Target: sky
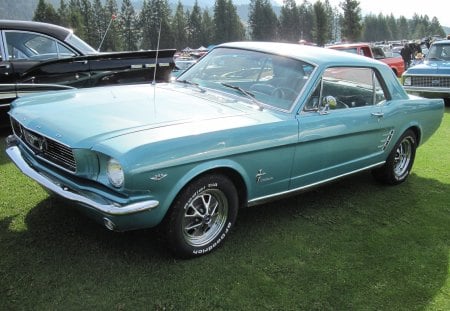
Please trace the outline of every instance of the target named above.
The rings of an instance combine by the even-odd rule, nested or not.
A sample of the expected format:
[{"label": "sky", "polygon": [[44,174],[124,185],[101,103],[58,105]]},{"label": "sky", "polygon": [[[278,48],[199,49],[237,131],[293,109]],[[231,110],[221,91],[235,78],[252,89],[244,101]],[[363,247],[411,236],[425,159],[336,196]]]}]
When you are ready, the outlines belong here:
[{"label": "sky", "polygon": [[[435,16],[437,17],[441,25],[441,26],[450,27],[450,17],[448,4],[447,0],[373,0],[359,0],[361,10],[363,15],[371,13],[377,15],[381,13],[384,15],[390,15],[391,13],[397,18],[402,15],[409,19],[416,13],[419,15],[428,15],[430,20]],[[334,7],[339,5],[343,0],[329,0],[330,4]],[[275,0],[276,3],[282,4],[283,0]],[[297,4],[301,4],[304,0],[297,0]],[[316,2],[313,0],[309,0],[312,3]]]}]

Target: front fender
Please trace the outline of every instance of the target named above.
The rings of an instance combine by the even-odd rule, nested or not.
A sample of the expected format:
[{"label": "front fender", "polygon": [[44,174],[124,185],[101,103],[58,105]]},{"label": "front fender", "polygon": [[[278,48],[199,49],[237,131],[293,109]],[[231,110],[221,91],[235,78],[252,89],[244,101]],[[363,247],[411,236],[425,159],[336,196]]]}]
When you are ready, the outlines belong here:
[{"label": "front fender", "polygon": [[220,159],[201,163],[192,167],[184,174],[179,179],[172,188],[166,197],[162,201],[161,207],[168,210],[172,204],[179,192],[194,179],[199,176],[208,172],[218,171],[224,169],[233,171],[239,175],[242,179],[245,185],[246,192],[251,191],[252,184],[251,179],[247,174],[243,167],[238,163],[230,159]]}]

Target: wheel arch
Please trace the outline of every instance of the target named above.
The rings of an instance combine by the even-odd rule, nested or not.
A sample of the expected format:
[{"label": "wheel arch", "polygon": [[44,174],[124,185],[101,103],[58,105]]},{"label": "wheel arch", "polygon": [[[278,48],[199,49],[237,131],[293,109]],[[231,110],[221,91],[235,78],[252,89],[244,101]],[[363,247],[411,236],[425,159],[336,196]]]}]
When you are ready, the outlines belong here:
[{"label": "wheel arch", "polygon": [[174,186],[164,201],[164,206],[167,206],[167,212],[182,190],[190,184],[194,179],[210,174],[218,174],[223,175],[230,179],[236,188],[239,202],[239,208],[246,206],[248,195],[248,186],[250,182],[243,167],[234,161],[228,160],[224,161],[223,159],[220,161],[206,162],[192,168],[182,176]]},{"label": "wheel arch", "polygon": [[406,129],[403,133],[407,131],[408,130],[412,130],[415,135],[417,142],[417,146],[419,146],[421,142],[421,131],[418,125],[413,125]]}]

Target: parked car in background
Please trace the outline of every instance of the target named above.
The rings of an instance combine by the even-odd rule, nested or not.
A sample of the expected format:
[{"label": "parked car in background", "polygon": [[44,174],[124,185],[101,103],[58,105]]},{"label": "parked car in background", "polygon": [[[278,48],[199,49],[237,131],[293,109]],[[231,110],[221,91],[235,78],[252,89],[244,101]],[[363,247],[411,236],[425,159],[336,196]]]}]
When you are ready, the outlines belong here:
[{"label": "parked car in background", "polygon": [[[7,124],[5,111],[9,109],[10,102],[17,98],[30,93],[53,90],[60,90],[121,84],[140,83],[147,83],[153,81],[156,56],[156,51],[100,53],[76,36],[71,30],[52,24],[24,21],[0,20],[0,108],[2,113],[0,117],[0,126]],[[170,73],[174,66],[173,55],[176,50],[164,50],[158,52],[158,67],[155,81],[169,81]]]},{"label": "parked car in background", "polygon": [[407,70],[402,77],[402,83],[405,89],[409,93],[430,98],[444,98],[447,104],[450,104],[450,40],[435,41],[431,46],[422,64],[415,65]]},{"label": "parked car in background", "polygon": [[188,57],[179,57],[175,58],[175,66],[173,70],[172,69],[171,78],[172,80],[179,76],[182,73],[198,61],[197,60],[196,58]]},{"label": "parked car in background", "polygon": [[401,77],[401,76],[405,69],[404,63],[402,57],[399,55],[389,55],[393,57],[387,57],[384,52],[382,47],[378,46],[372,46],[368,44],[364,43],[355,43],[351,44],[332,45],[326,47],[332,49],[339,50],[355,54],[362,55],[367,57],[376,59],[387,64],[393,71],[397,77]]},{"label": "parked car in background", "polygon": [[371,170],[376,179],[387,184],[399,184],[406,180],[412,168],[417,147],[429,139],[440,125],[443,115],[443,100],[409,96],[387,65],[366,57],[306,45],[254,42],[238,42],[218,45],[171,83],[95,88],[55,92],[21,98],[15,101],[9,113],[14,134],[7,138],[7,154],[24,173],[50,191],[78,204],[79,208],[109,229],[119,231],[161,226],[169,248],[179,257],[195,257],[211,252],[221,245],[232,230],[240,207],[260,204],[300,192],[364,170]]}]

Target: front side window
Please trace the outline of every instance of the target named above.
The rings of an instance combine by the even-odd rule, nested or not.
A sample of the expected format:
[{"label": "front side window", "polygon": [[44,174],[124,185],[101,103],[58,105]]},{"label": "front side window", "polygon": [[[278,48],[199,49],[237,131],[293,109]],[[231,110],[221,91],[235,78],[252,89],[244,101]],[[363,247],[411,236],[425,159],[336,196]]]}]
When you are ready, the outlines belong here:
[{"label": "front side window", "polygon": [[192,82],[200,86],[234,94],[253,98],[263,105],[283,110],[290,110],[309,79],[311,73],[314,69],[314,66],[305,62],[283,56],[247,50],[227,48],[216,48],[200,60],[197,64],[190,68],[176,80],[180,82]]},{"label": "front side window", "polygon": [[8,58],[11,60],[34,60],[36,61],[71,57],[76,56],[76,54],[58,41],[53,38],[39,34],[27,32],[6,31],[5,34]]},{"label": "front side window", "polygon": [[305,106],[304,110],[318,110],[325,107],[330,110],[354,108],[372,106],[380,103],[386,99],[385,93],[378,78],[375,71],[371,68],[349,67],[332,67],[325,70],[321,79]]}]

